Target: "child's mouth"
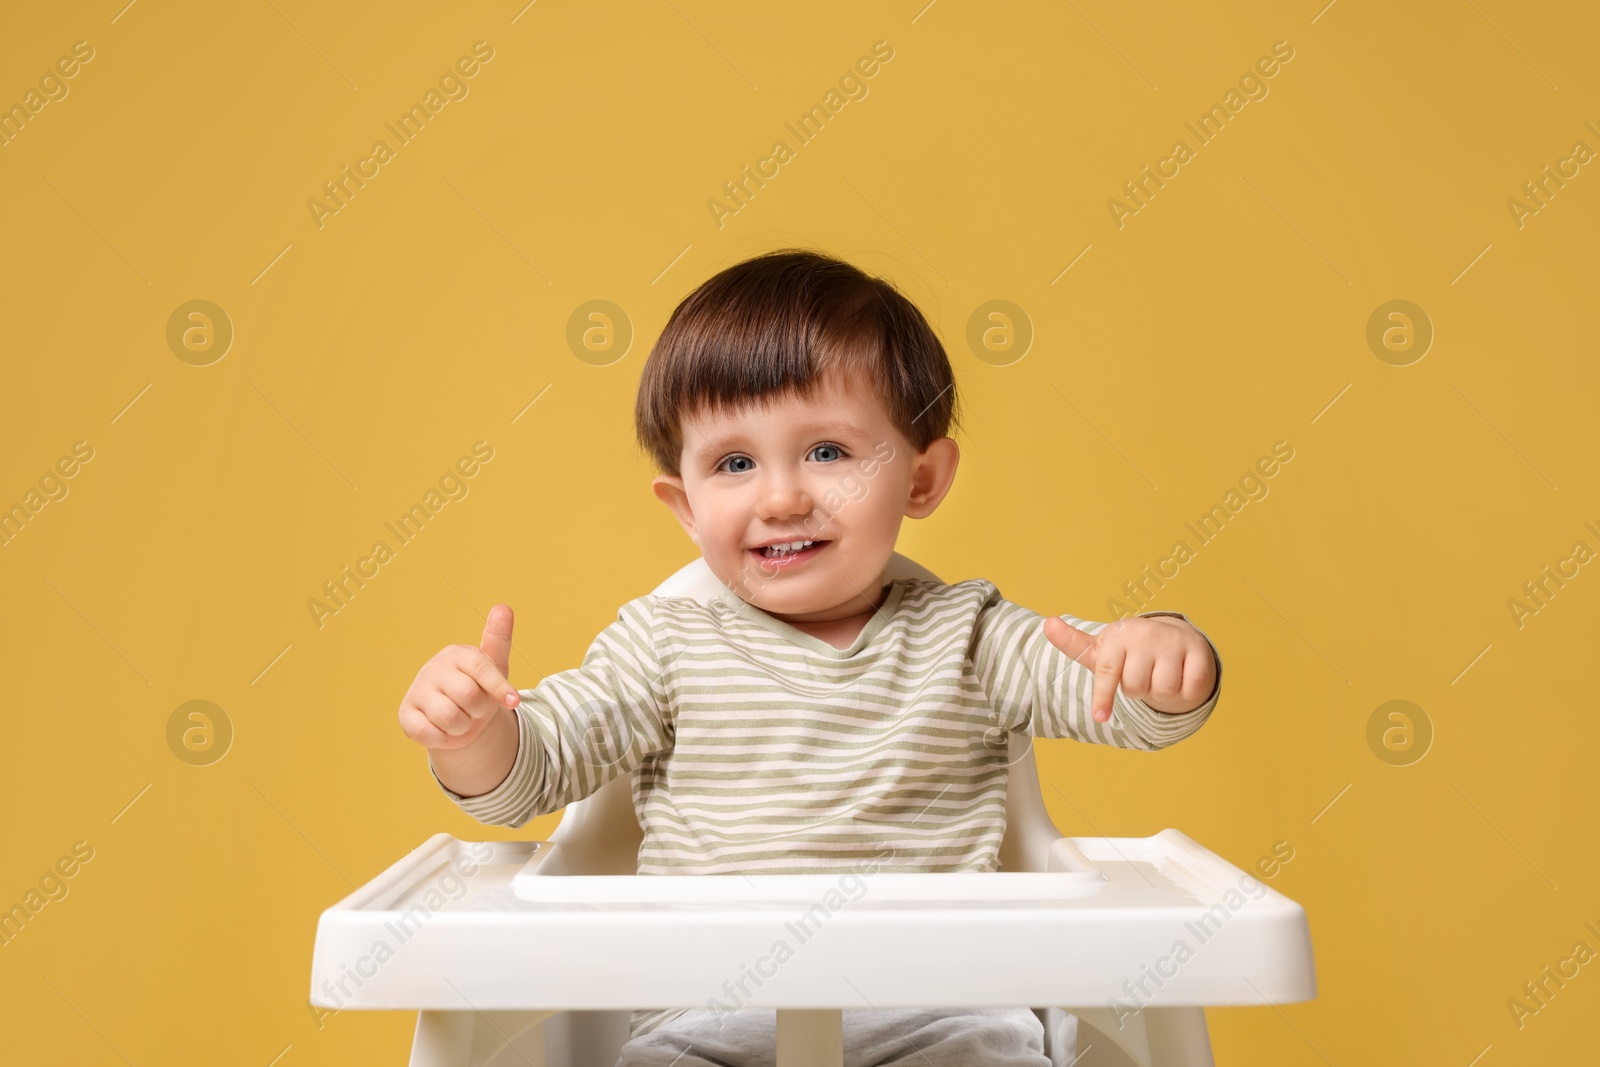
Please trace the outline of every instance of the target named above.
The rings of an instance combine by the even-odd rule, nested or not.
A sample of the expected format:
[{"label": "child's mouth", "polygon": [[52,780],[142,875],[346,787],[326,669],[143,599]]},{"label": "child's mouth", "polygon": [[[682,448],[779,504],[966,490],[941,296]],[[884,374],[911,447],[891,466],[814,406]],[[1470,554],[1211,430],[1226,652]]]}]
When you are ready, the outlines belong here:
[{"label": "child's mouth", "polygon": [[763,569],[787,568],[792,567],[814,556],[832,542],[821,540],[802,540],[750,550]]}]

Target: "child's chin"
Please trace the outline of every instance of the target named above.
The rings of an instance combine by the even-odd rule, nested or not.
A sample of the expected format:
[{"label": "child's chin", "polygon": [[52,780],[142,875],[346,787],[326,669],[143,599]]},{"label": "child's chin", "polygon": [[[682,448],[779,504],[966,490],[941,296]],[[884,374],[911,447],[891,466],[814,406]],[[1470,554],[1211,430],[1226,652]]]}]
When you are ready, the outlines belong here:
[{"label": "child's chin", "polygon": [[745,599],[753,605],[769,612],[793,615],[819,610],[827,605],[822,602],[825,598],[818,595],[819,586],[813,581],[804,576],[783,575],[773,578],[754,575],[741,592]]},{"label": "child's chin", "polygon": [[736,569],[732,576],[733,580],[725,583],[745,600],[758,606],[765,606],[769,601],[791,599],[800,586],[809,584],[802,576],[764,571],[758,564],[747,561],[743,569]]}]

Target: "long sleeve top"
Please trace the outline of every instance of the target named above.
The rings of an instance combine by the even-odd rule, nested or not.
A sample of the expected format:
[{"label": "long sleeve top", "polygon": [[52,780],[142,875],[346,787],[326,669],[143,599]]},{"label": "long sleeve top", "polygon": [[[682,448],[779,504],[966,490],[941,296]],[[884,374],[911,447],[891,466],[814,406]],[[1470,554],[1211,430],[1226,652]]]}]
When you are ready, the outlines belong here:
[{"label": "long sleeve top", "polygon": [[[515,827],[587,796],[615,777],[636,772],[632,794],[643,837],[638,856],[638,874],[814,873],[893,855],[883,871],[994,871],[1005,826],[1010,732],[1144,750],[1162,749],[1194,733],[1208,718],[1220,695],[1221,663],[1212,645],[1217,684],[1203,705],[1183,714],[1164,714],[1116,689],[1111,720],[1098,724],[1089,713],[1094,674],[1046,640],[1041,615],[1003,598],[993,582],[977,579],[950,584],[899,578],[852,644],[842,650],[786,624],[728,591],[708,605],[689,598],[642,596],[619,607],[618,618],[595,638],[580,666],[550,675],[520,695],[518,753],[505,781],[486,793],[466,798],[438,785],[463,810],[483,823]],[[1063,615],[1064,621],[1092,635],[1110,624]]]}]

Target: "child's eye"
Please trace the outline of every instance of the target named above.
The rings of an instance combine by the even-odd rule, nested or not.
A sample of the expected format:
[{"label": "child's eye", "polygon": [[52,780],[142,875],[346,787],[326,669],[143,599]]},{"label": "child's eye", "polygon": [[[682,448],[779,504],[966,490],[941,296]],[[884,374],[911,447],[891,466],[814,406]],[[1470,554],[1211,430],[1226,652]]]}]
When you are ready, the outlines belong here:
[{"label": "child's eye", "polygon": [[816,446],[813,450],[813,456],[819,451],[830,451],[836,455],[830,458],[824,458],[824,462],[829,462],[843,457],[844,452],[841,447],[834,444],[824,443]]},{"label": "child's eye", "polygon": [[[721,471],[727,469],[730,464],[739,463],[744,463],[749,464],[753,463],[749,457],[741,455],[734,455],[726,458],[719,463],[715,469]],[[744,467],[734,470],[728,470],[728,473],[744,473],[751,469],[751,467]]]}]

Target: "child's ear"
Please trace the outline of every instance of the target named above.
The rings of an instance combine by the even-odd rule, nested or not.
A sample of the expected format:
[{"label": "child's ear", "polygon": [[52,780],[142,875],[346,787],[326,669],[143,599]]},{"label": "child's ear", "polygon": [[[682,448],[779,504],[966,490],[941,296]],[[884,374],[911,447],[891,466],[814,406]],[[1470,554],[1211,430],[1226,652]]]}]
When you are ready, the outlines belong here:
[{"label": "child's ear", "polygon": [[698,544],[694,519],[681,476],[663,474],[656,477],[651,483],[654,494],[668,506],[693,542]]},{"label": "child's ear", "polygon": [[914,456],[913,462],[911,490],[905,514],[909,517],[919,519],[931,514],[937,507],[951,487],[959,461],[959,447],[953,438],[941,437],[930,443],[926,450]]}]

